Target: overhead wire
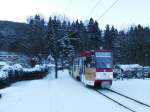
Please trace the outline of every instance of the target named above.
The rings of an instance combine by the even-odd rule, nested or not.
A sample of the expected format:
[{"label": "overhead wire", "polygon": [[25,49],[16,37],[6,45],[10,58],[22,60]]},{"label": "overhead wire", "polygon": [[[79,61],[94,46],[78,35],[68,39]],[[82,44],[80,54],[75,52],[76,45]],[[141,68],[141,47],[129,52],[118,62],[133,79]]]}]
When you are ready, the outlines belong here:
[{"label": "overhead wire", "polygon": [[113,8],[113,6],[120,0],[115,0],[117,1],[113,2],[113,4],[105,10],[102,14],[98,19],[99,20],[107,13],[109,13],[107,12]]},{"label": "overhead wire", "polygon": [[[98,0],[94,6],[91,10],[89,14],[88,13],[88,17],[93,13],[91,12],[95,12],[94,11],[98,5],[102,2],[102,0]],[[75,31],[66,36],[64,37],[68,37],[78,32],[79,31]],[[70,3],[71,3],[72,0],[70,0],[69,4]]]},{"label": "overhead wire", "polygon": [[[69,11],[70,5],[72,2],[72,0],[69,0],[68,4],[66,6],[65,11],[66,13],[68,9]],[[64,36],[64,38],[68,37],[76,33],[78,31],[75,31],[66,36]]]},{"label": "overhead wire", "polygon": [[[112,5],[109,5],[111,6],[107,8],[98,19],[99,21],[107,12],[108,14],[108,10],[109,12],[113,7],[119,0],[115,0],[117,1],[114,1]],[[88,16],[91,16],[89,15],[93,13],[91,12],[95,12],[94,11],[98,5],[102,2],[102,0],[98,0],[98,2],[96,2],[96,3],[92,9],[91,10]],[[75,31],[66,36],[64,37],[68,37],[78,32],[79,31]],[[72,0],[70,0],[70,1],[71,1]]]},{"label": "overhead wire", "polygon": [[87,17],[87,18],[91,17],[89,16],[92,15],[92,14],[95,10],[98,5],[102,2],[102,0],[98,0],[94,6],[89,13]]}]

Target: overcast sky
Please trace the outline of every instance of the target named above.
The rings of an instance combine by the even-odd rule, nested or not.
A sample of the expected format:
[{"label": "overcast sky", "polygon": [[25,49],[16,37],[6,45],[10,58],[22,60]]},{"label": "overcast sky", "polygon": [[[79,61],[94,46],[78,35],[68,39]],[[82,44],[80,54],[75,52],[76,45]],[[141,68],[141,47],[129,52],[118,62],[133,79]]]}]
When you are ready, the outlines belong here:
[{"label": "overcast sky", "polygon": [[[4,0],[0,0],[0,20],[6,20],[20,22],[26,22],[27,17],[37,14],[41,14],[46,18],[47,18],[51,15],[56,15],[54,14],[61,15],[65,15],[72,20],[74,20],[78,19],[84,21],[92,17],[98,21],[101,28],[104,28],[106,24],[114,25],[114,26],[118,28],[127,27],[128,25],[135,24],[140,24],[148,26],[150,25],[150,0],[119,0],[109,12],[107,12],[100,20],[99,18],[105,11],[107,9],[112,5],[115,0]],[[95,5],[98,1],[99,1],[99,3],[96,8],[92,10]]]}]

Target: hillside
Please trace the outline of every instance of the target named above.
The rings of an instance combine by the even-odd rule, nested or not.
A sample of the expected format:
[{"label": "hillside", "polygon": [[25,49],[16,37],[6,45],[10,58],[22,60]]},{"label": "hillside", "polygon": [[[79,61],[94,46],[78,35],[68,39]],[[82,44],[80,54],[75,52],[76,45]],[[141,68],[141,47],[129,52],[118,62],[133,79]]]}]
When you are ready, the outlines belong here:
[{"label": "hillside", "polygon": [[[46,43],[43,35],[45,35],[45,33],[40,33],[44,30],[40,31],[39,32],[39,27],[33,24],[33,25],[25,23],[21,23],[8,21],[0,21],[0,50],[6,51],[10,51],[17,52],[29,55],[30,56],[34,56],[40,54],[48,54],[44,52]],[[39,25],[40,27],[40,24]],[[42,44],[43,43],[45,44]],[[42,53],[43,52],[45,53]]]},{"label": "hillside", "polygon": [[3,37],[10,38],[15,38],[21,36],[22,33],[28,33],[26,32],[29,28],[29,25],[24,23],[13,22],[9,21],[0,21],[0,37],[3,38]]},{"label": "hillside", "polygon": [[13,50],[13,48],[15,47],[14,45],[18,43],[16,43],[17,41],[29,36],[29,34],[28,36],[30,29],[28,28],[30,28],[28,24],[22,23],[13,22],[9,21],[0,21],[0,46],[1,44],[0,49],[1,50],[14,51],[18,49]]}]

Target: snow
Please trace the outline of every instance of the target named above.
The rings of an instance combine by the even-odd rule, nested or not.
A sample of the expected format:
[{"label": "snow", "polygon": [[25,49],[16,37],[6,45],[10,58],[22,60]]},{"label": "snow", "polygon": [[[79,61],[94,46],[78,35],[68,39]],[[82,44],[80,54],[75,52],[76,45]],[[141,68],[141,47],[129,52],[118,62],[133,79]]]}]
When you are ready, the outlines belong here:
[{"label": "snow", "polygon": [[44,64],[42,65],[36,65],[35,67],[31,68],[23,68],[23,71],[26,72],[40,71],[41,71],[48,67],[50,70],[51,67],[55,67],[54,66],[53,64]]},{"label": "snow", "polygon": [[128,80],[122,80],[124,81],[120,80],[114,81],[112,87],[111,87],[112,89],[117,91],[121,93],[136,99],[140,101],[144,102],[150,105],[150,96],[149,98],[150,92],[150,79],[144,79],[146,80],[140,79],[130,79]]},{"label": "snow", "polygon": [[12,52],[8,52],[0,50],[0,55],[16,55],[16,53]]},{"label": "snow", "polygon": [[42,71],[40,70],[44,68],[45,67],[38,65],[34,66],[36,67],[30,68],[24,68],[23,71],[26,72],[38,71]]},{"label": "snow", "polygon": [[114,99],[124,105],[137,112],[150,112],[150,108],[135,102],[136,101],[133,101],[124,97],[119,95],[115,93],[113,93],[107,90],[101,90],[104,94]]},{"label": "snow", "polygon": [[50,74],[44,79],[40,80],[26,81],[16,83],[12,85],[13,86],[1,90],[0,93],[2,93],[2,98],[0,101],[0,112],[91,112],[102,111],[102,112],[106,111],[117,112],[128,112],[125,109],[110,101],[91,89],[85,87],[85,86],[68,75],[68,71],[65,70],[64,72],[59,72],[58,77],[58,79],[54,79],[54,75]]},{"label": "snow", "polygon": [[4,70],[0,71],[0,78],[2,79],[6,79],[8,76],[8,72],[6,71],[2,71]]},{"label": "snow", "polygon": [[10,67],[12,66],[8,66],[10,65],[5,62],[1,61],[0,61],[0,78],[3,78],[4,79],[8,77],[8,73],[7,70],[12,68]]},{"label": "snow", "polygon": [[2,61],[0,61],[0,66],[4,66],[8,65],[6,62]]},{"label": "snow", "polygon": [[14,64],[13,67],[14,70],[16,70],[20,71],[24,68],[19,64]]},{"label": "snow", "polygon": [[0,62],[0,68],[1,66],[0,71],[0,79],[3,78],[4,79],[8,77],[8,71],[17,71],[30,72],[37,71],[41,71],[48,67],[49,68],[54,67],[54,65],[53,64],[49,64],[37,65],[35,67],[31,68],[23,68],[22,65],[18,64],[10,65],[4,62]]},{"label": "snow", "polygon": [[12,66],[8,64],[5,62],[0,62],[0,67],[1,65],[0,72],[0,78],[4,78],[3,79],[7,78],[9,74],[8,75],[8,71],[12,71],[16,70],[19,71],[23,70],[23,68],[20,64],[16,64],[12,65]]},{"label": "snow", "polygon": [[118,66],[125,71],[128,70],[132,70],[134,68],[139,68],[143,67],[138,64],[129,64],[123,65],[125,64],[118,64],[120,65],[116,65]]},{"label": "snow", "polygon": [[[90,88],[84,86],[81,82],[77,81],[74,79],[69,75],[67,70],[63,70],[65,71],[60,71],[58,74],[58,79],[53,78],[55,77],[52,71],[46,78],[40,80],[26,81],[19,82],[14,84],[10,87],[3,89],[0,90],[0,93],[2,93],[2,97],[0,100],[0,112],[98,112],[96,111],[105,112],[129,112],[129,111],[109,100],[103,96],[96,92]],[[113,89],[117,91],[128,95],[149,103],[150,103],[150,98],[148,97],[150,92],[150,80],[142,80],[138,79],[140,80],[124,80],[114,81],[112,88]]]}]

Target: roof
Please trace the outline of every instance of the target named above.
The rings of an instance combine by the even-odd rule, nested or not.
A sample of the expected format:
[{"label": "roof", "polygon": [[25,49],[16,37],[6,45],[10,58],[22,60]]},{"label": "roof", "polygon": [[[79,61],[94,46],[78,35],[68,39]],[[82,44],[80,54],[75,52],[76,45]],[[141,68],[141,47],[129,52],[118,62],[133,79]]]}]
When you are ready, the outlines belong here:
[{"label": "roof", "polygon": [[135,68],[141,68],[142,66],[138,64],[118,64],[117,66],[123,70],[126,71],[127,70],[131,70]]},{"label": "roof", "polygon": [[100,49],[99,50],[95,50],[83,51],[80,52],[80,56],[82,57],[89,56],[94,52],[112,52],[112,50]]}]

